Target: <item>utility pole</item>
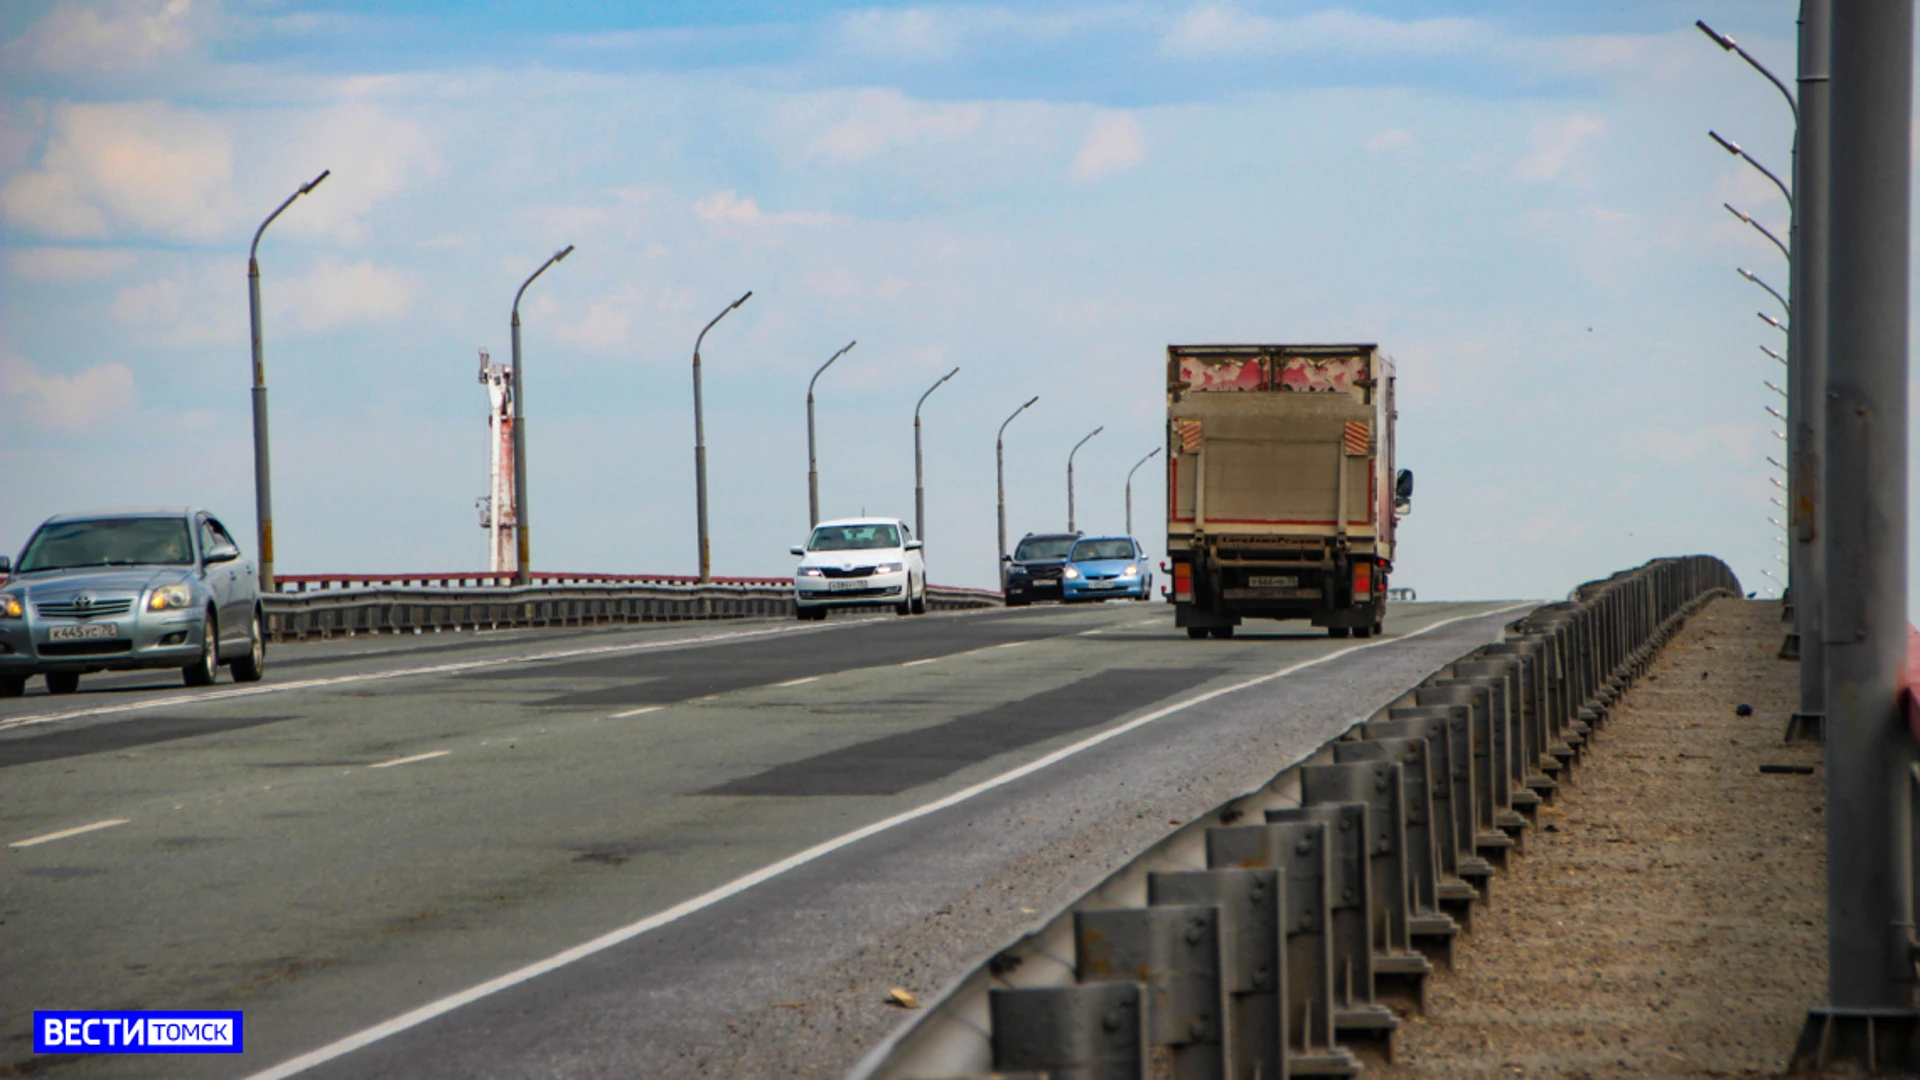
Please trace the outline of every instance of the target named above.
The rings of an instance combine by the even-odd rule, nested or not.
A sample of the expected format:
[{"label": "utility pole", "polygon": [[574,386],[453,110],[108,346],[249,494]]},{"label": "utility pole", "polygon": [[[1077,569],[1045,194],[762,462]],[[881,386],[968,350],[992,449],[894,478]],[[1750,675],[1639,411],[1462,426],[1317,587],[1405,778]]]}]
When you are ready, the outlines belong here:
[{"label": "utility pole", "polygon": [[1796,137],[1796,213],[1795,260],[1790,285],[1793,313],[1788,376],[1789,462],[1795,467],[1789,477],[1790,575],[1799,657],[1799,709],[1788,724],[1788,739],[1819,739],[1826,711],[1825,613],[1827,600],[1824,533],[1822,529],[1822,451],[1825,435],[1828,341],[1830,120],[1829,87],[1832,0],[1802,0],[1799,47],[1799,118]]},{"label": "utility pole", "polygon": [[850,341],[847,345],[831,356],[814,374],[809,382],[806,403],[808,446],[808,479],[810,519],[810,528],[818,524],[820,517],[817,473],[814,409],[814,385],[831,364],[858,343]]},{"label": "utility pole", "polygon": [[267,386],[264,373],[264,354],[257,249],[266,228],[297,198],[310,192],[330,175],[330,168],[288,197],[257,229],[250,248],[248,274],[252,351],[252,410],[256,497],[257,540],[259,551],[259,589],[269,593],[276,591],[274,575],[275,560],[272,523]]},{"label": "utility pole", "polygon": [[753,295],[750,290],[712,319],[698,335],[692,359],[692,372],[696,444],[695,449],[697,530],[699,582],[705,584],[711,582],[706,459],[704,437],[700,348],[706,334],[725,316],[745,303]]},{"label": "utility pole", "polygon": [[1826,688],[1828,999],[1811,1012],[1795,1052],[1795,1067],[1820,1069],[1837,1062],[1906,1071],[1920,1069],[1916,1030],[1912,876],[1913,790],[1920,747],[1905,720],[1903,671],[1907,652],[1907,397],[1913,0],[1849,0],[1832,7],[1831,44],[1828,331],[1823,507],[1827,603],[1824,613]]},{"label": "utility pole", "polygon": [[521,321],[518,312],[518,305],[527,288],[547,269],[563,259],[575,249],[569,245],[548,258],[517,290],[512,309],[511,321],[513,434],[513,455],[517,565],[515,569],[515,584],[522,586],[531,584],[530,531],[528,508],[526,441],[526,421],[524,406],[523,362],[521,344]]},{"label": "utility pole", "polygon": [[1074,457],[1079,449],[1089,440],[1103,431],[1104,425],[1091,432],[1077,443],[1070,452],[1067,470],[1068,515],[1067,532],[1076,532],[1076,525],[1074,495]]},{"label": "utility pole", "polygon": [[1131,515],[1131,484],[1134,473],[1148,461],[1159,454],[1161,448],[1156,447],[1147,455],[1140,459],[1127,475],[1125,490],[1125,514],[1126,532],[1129,537],[1134,537]]},{"label": "utility pole", "polygon": [[924,494],[922,464],[922,450],[920,408],[931,394],[961,370],[956,366],[925,392],[916,404],[914,412],[913,427],[914,432],[916,536],[924,542],[925,538],[924,509]]},{"label": "utility pole", "polygon": [[996,440],[996,474],[999,554],[1002,571],[1001,575],[1003,589],[1005,584],[1004,563],[1008,553],[1006,507],[1004,476],[1004,434],[1008,425],[1022,413],[1038,401],[1038,395],[1035,395],[1008,416],[999,429]]}]

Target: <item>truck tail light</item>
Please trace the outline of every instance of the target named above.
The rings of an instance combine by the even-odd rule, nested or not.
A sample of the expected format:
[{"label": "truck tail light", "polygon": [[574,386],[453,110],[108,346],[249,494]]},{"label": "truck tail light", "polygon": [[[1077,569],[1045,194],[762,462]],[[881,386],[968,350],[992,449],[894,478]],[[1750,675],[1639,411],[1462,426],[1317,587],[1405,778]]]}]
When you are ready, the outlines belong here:
[{"label": "truck tail light", "polygon": [[1176,561],[1172,566],[1173,595],[1176,602],[1190,602],[1192,598],[1191,564]]},{"label": "truck tail light", "polygon": [[1372,564],[1362,562],[1353,564],[1353,592],[1356,598],[1368,595],[1372,592]]}]

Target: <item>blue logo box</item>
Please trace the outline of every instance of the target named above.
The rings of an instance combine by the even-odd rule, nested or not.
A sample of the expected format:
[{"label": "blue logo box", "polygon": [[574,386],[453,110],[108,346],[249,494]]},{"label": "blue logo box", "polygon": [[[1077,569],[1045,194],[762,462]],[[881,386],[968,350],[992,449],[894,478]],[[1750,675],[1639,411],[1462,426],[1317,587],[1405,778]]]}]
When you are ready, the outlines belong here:
[{"label": "blue logo box", "polygon": [[144,1011],[36,1010],[34,1014],[34,1049],[36,1054],[173,1054],[242,1053],[244,1048],[243,1017],[242,1011]]}]

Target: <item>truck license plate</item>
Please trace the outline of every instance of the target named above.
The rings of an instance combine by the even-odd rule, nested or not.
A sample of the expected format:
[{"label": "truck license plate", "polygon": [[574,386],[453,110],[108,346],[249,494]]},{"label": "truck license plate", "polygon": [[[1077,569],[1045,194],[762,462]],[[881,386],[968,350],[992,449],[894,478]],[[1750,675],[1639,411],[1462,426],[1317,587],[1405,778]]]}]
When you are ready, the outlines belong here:
[{"label": "truck license plate", "polygon": [[1248,579],[1248,586],[1254,588],[1293,588],[1298,586],[1299,580],[1297,576],[1263,575],[1251,575]]},{"label": "truck license plate", "polygon": [[49,628],[49,639],[54,641],[69,640],[84,640],[114,638],[119,637],[119,625],[111,623],[86,624],[53,626]]}]

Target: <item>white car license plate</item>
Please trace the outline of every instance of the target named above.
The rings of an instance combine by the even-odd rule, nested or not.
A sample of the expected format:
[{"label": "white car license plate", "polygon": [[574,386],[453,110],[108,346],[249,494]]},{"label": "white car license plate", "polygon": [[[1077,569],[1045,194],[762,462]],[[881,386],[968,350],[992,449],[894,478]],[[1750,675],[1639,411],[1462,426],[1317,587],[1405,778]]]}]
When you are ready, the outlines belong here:
[{"label": "white car license plate", "polygon": [[1122,587],[1122,583],[1115,581],[1094,581],[1088,583],[1088,587],[1094,589],[1113,589]]},{"label": "white car license plate", "polygon": [[1248,579],[1248,586],[1254,588],[1292,588],[1298,586],[1298,576],[1262,575],[1251,575]]},{"label": "white car license plate", "polygon": [[840,580],[829,582],[828,589],[833,592],[861,590],[869,587],[869,583],[863,579],[858,580]]},{"label": "white car license plate", "polygon": [[49,639],[54,641],[69,640],[84,640],[114,638],[119,637],[119,625],[112,623],[90,623],[86,624],[53,626],[49,628]]}]

